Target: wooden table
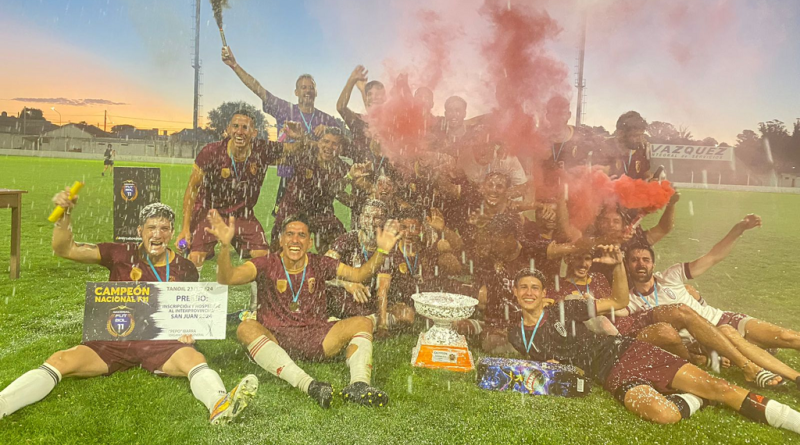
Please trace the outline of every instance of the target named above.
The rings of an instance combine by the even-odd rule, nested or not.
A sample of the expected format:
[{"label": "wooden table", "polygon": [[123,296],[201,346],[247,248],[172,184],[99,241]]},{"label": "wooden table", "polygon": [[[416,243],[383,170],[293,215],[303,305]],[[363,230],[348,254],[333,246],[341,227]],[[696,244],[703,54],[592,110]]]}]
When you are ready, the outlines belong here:
[{"label": "wooden table", "polygon": [[11,244],[10,267],[10,279],[14,280],[19,278],[20,268],[21,226],[21,214],[22,194],[28,191],[5,189],[0,188],[0,209],[5,208],[10,208],[12,213],[11,230]]}]

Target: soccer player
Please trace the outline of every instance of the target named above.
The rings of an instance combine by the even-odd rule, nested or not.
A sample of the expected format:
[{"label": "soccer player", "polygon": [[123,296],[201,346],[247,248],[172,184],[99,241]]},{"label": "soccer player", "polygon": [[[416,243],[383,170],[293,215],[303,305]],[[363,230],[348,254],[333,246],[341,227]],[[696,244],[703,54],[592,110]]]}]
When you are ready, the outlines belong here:
[{"label": "soccer player", "polygon": [[112,144],[108,144],[106,149],[104,153],[104,169],[100,176],[103,176],[108,169],[113,171],[114,159],[116,151],[112,148]]},{"label": "soccer player", "polygon": [[645,135],[647,128],[647,122],[638,112],[630,111],[620,116],[616,124],[616,131],[614,137],[610,142],[607,164],[609,168],[608,174],[613,178],[626,175],[634,179],[650,179],[652,175],[650,171],[650,145]]},{"label": "soccer player", "polygon": [[519,322],[509,327],[509,338],[519,353],[531,360],[570,363],[584,370],[589,377],[599,383],[630,411],[645,420],[663,424],[675,423],[690,416],[705,404],[703,399],[719,402],[752,420],[800,433],[800,413],[785,405],[712,376],[684,360],[655,346],[626,337],[593,334],[583,323],[592,317],[627,307],[629,297],[622,255],[618,248],[604,246],[607,254],[597,260],[615,264],[612,299],[586,301],[573,300],[557,304],[546,293],[547,280],[543,274],[526,268],[517,273],[514,280],[513,291],[521,311]]},{"label": "soccer player", "polygon": [[731,252],[736,241],[745,231],[761,226],[761,218],[756,215],[750,214],[734,226],[729,233],[706,254],[692,262],[676,264],[659,273],[654,273],[655,259],[652,250],[647,246],[631,247],[626,261],[633,283],[628,311],[632,313],[663,305],[680,303],[690,307],[713,325],[718,326],[740,352],[758,365],[796,383],[800,388],[800,373],[785,364],[761,348],[783,347],[797,349],[800,344],[800,333],[780,327],[744,314],[724,311],[707,305],[703,306],[685,290],[685,282],[702,274],[721,261]]},{"label": "soccer player", "polygon": [[[256,219],[254,211],[269,165],[274,163],[283,154],[284,144],[256,139],[255,119],[248,111],[238,110],[232,117],[226,131],[228,136],[221,141],[206,145],[197,155],[183,199],[183,219],[182,228],[175,245],[180,247],[181,240],[185,240],[190,249],[189,258],[201,272],[205,260],[213,256],[216,239],[205,232],[209,226],[206,218],[208,212],[212,207],[225,216],[235,216],[237,224],[237,233],[233,243],[243,257],[257,257],[267,255],[269,249],[261,223]],[[250,311],[255,311],[256,293],[254,285],[251,289]]]},{"label": "soccer player", "polygon": [[[0,392],[0,419],[47,396],[64,377],[86,378],[107,375],[139,366],[156,375],[189,378],[192,394],[209,409],[211,424],[227,423],[241,413],[258,390],[258,379],[253,375],[246,376],[228,393],[219,375],[209,367],[204,356],[193,347],[191,336],[183,336],[180,340],[162,341],[88,341],[54,354],[40,367],[21,376]],[[168,206],[158,203],[149,204],[141,210],[138,230],[142,243],[76,243],[73,239],[70,214],[75,202],[69,200],[69,189],[54,196],[54,203],[67,209],[63,217],[54,226],[52,248],[59,257],[86,264],[99,264],[110,270],[109,281],[126,281],[193,282],[198,280],[198,273],[191,262],[176,254],[167,247],[174,233],[174,213]]]},{"label": "soccer player", "polygon": [[220,284],[239,285],[257,281],[260,306],[255,320],[245,319],[236,330],[238,339],[259,366],[309,395],[323,408],[328,408],[332,397],[332,386],[328,383],[316,381],[302,370],[292,359],[321,360],[333,357],[346,347],[346,362],[350,368],[350,384],[341,391],[345,400],[368,406],[387,406],[389,399],[386,393],[370,385],[372,366],[372,321],[365,317],[354,317],[334,322],[328,321],[325,291],[326,282],[337,278],[352,282],[366,282],[374,275],[400,237],[396,221],[390,221],[376,236],[377,249],[370,259],[359,268],[350,267],[333,258],[308,253],[311,246],[311,237],[308,220],[301,216],[293,216],[284,220],[281,229],[280,243],[281,251],[262,257],[253,259],[235,268],[231,264],[229,248],[235,232],[235,220],[231,218],[226,222],[213,210],[209,216],[213,227],[210,231],[221,243],[217,277]]},{"label": "soccer player", "polygon": [[383,173],[387,173],[390,166],[388,159],[383,155],[380,144],[377,139],[372,138],[369,133],[368,124],[362,115],[353,111],[349,107],[349,102],[352,94],[353,88],[358,87],[362,95],[367,114],[375,107],[383,104],[386,100],[386,93],[384,85],[376,80],[368,81],[368,70],[359,64],[353,71],[347,81],[337,101],[337,110],[347,126],[353,134],[352,148],[348,154],[356,163],[370,163],[371,179],[374,180]]},{"label": "soccer player", "polygon": [[[245,71],[237,62],[230,48],[226,46],[222,48],[222,61],[233,70],[246,87],[256,94],[262,102],[262,107],[264,112],[274,117],[279,130],[278,141],[283,142],[291,139],[287,127],[287,122],[302,124],[299,129],[313,140],[321,136],[326,127],[336,127],[337,123],[334,117],[314,107],[317,94],[315,79],[309,74],[301,74],[296,81],[294,93],[297,98],[297,103],[293,104],[274,95],[263,87],[256,79]],[[286,183],[293,175],[292,168],[281,163],[278,167],[278,175],[281,179],[276,197],[275,206],[276,210],[285,190]]]},{"label": "soccer player", "polygon": [[285,163],[292,166],[297,173],[287,182],[286,192],[278,205],[271,236],[273,247],[277,247],[283,222],[289,215],[300,214],[308,215],[311,229],[318,252],[327,252],[328,246],[337,238],[345,232],[344,226],[335,215],[333,202],[335,198],[348,207],[353,205],[355,198],[345,190],[347,183],[365,174],[363,165],[355,164],[348,169],[347,165],[338,155],[345,140],[344,136],[339,128],[326,128],[316,146],[300,149],[285,158]]},{"label": "soccer player", "polygon": [[500,143],[492,140],[486,140],[490,137],[484,127],[474,127],[465,141],[465,149],[458,158],[456,162],[457,167],[463,172],[470,181],[476,184],[482,184],[490,172],[501,172],[510,177],[512,189],[509,194],[512,199],[522,195],[528,179],[517,157],[512,155],[503,156],[498,152],[502,150]]}]

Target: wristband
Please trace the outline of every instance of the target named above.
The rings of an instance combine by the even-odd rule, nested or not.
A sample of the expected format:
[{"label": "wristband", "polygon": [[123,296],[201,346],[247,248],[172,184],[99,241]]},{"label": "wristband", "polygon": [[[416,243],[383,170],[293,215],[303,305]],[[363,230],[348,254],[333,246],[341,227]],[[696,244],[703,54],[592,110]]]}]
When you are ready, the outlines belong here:
[{"label": "wristband", "polygon": [[388,255],[388,252],[385,250],[379,247],[378,247],[376,251],[379,253],[381,253],[385,255]]},{"label": "wristband", "polygon": [[348,172],[345,177],[347,179],[351,181],[353,180],[353,179],[350,173]]}]

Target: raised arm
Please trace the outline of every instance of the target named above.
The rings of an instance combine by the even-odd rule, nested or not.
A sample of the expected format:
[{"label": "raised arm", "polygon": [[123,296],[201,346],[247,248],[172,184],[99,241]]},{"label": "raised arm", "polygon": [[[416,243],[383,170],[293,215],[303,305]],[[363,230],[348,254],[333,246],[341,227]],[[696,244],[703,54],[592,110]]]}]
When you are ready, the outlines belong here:
[{"label": "raised arm", "polygon": [[399,229],[399,223],[395,220],[391,220],[386,223],[383,230],[377,228],[377,249],[370,259],[360,267],[356,268],[340,263],[337,273],[337,278],[347,281],[363,283],[370,279],[382,265],[389,251],[394,248],[397,241],[403,236]]},{"label": "raised arm", "polygon": [[690,274],[694,278],[702,274],[715,265],[723,260],[731,251],[734,246],[737,239],[747,230],[757,227],[761,227],[762,223],[761,219],[758,215],[752,214],[748,214],[730,230],[728,234],[719,242],[706,254],[688,264]]},{"label": "raised arm", "polygon": [[73,235],[71,228],[71,212],[78,198],[76,196],[73,201],[69,200],[69,186],[67,189],[57,194],[53,199],[54,204],[62,207],[66,209],[62,218],[55,223],[53,232],[52,245],[52,249],[57,256],[74,261],[87,264],[99,264],[101,260],[101,256],[98,246],[94,244],[74,242]]},{"label": "raised arm", "polygon": [[243,68],[239,66],[235,59],[230,47],[222,47],[222,61],[227,65],[232,68],[237,75],[247,88],[257,95],[263,102],[266,101],[270,94],[255,78],[246,72]]},{"label": "raised arm", "polygon": [[187,244],[191,244],[191,233],[190,229],[191,223],[191,219],[196,199],[203,181],[204,176],[204,172],[197,164],[193,164],[192,172],[190,176],[184,196],[183,203],[183,214],[182,228],[175,242],[175,246],[178,247],[181,240],[186,240]]},{"label": "raised arm", "polygon": [[626,272],[623,263],[623,255],[618,246],[597,246],[604,251],[603,256],[592,261],[596,262],[614,265],[612,287],[612,294],[610,299],[600,299],[596,300],[597,315],[609,313],[614,310],[620,310],[626,308],[629,303],[629,289]]},{"label": "raised arm", "polygon": [[217,238],[220,243],[220,250],[217,260],[217,280],[220,284],[229,285],[240,285],[249,283],[255,280],[257,276],[257,270],[254,264],[250,261],[234,268],[231,261],[231,241],[235,233],[235,218],[231,215],[227,224],[215,209],[212,209],[206,217],[211,224],[211,228],[204,229]]},{"label": "raised arm", "polygon": [[680,195],[677,190],[676,190],[666,207],[657,225],[645,232],[646,240],[652,245],[657,243],[664,237],[674,229],[675,211],[675,204],[680,200]]},{"label": "raised arm", "polygon": [[350,110],[348,106],[353,89],[357,84],[366,82],[368,72],[362,65],[358,65],[353,71],[347,81],[337,101],[337,110],[342,117],[348,127],[352,129],[352,125],[358,118],[358,114]]}]

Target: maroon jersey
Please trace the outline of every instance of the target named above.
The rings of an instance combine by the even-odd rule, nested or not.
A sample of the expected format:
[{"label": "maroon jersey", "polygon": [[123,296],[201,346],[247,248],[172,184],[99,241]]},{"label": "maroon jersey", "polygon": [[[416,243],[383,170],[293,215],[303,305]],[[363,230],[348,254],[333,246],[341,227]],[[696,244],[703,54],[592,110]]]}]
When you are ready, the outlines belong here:
[{"label": "maroon jersey", "polygon": [[136,243],[101,243],[97,245],[100,252],[101,259],[100,264],[110,270],[110,275],[108,281],[134,281],[155,282],[159,281],[180,282],[195,282],[199,281],[199,275],[193,263],[180,255],[174,255],[170,262],[169,279],[167,280],[166,265],[155,267],[156,276],[146,258],[142,256],[139,247]]},{"label": "maroon jersey", "polygon": [[195,203],[195,219],[204,217],[205,212],[213,208],[225,216],[231,215],[244,218],[252,216],[268,167],[282,155],[283,143],[254,139],[251,153],[244,162],[235,162],[228,151],[229,138],[206,145],[196,157],[195,163],[204,173],[204,179]]},{"label": "maroon jersey", "polygon": [[289,181],[284,195],[280,202],[275,224],[279,225],[287,216],[299,213],[303,213],[315,218],[321,214],[334,215],[333,203],[336,195],[344,189],[343,178],[347,175],[349,168],[340,158],[336,157],[325,165],[320,164],[317,158],[318,149],[314,148],[291,154],[284,163],[293,166],[295,174]]},{"label": "maroon jersey", "polygon": [[608,162],[610,167],[609,176],[618,176],[626,175],[634,179],[648,179],[650,170],[650,161],[648,157],[647,151],[649,147],[639,149],[619,151],[616,155],[611,157]]},{"label": "maroon jersey", "polygon": [[[303,270],[288,272],[291,285],[287,279],[287,273],[283,266],[280,253],[273,253],[266,256],[251,260],[257,270],[257,296],[259,305],[258,314],[258,321],[268,329],[275,327],[299,327],[316,325],[325,323],[328,317],[325,290],[327,281],[336,278],[339,260],[324,256],[308,253],[304,281]],[[297,310],[292,310],[293,296],[292,292],[299,293],[297,300]]]},{"label": "maroon jersey", "polygon": [[391,251],[381,273],[390,273],[392,277],[389,292],[389,302],[402,302],[408,304],[414,304],[410,297],[417,292],[423,292],[442,291],[445,279],[437,271],[436,265],[438,258],[438,253],[435,246],[427,248],[423,246],[416,246],[415,255],[404,255],[402,248],[400,244]]},{"label": "maroon jersey", "polygon": [[590,295],[596,299],[605,299],[611,297],[612,291],[609,283],[603,274],[597,273],[590,273],[585,284],[579,284],[571,280],[565,278],[559,280],[559,289],[557,292],[552,282],[547,291],[547,296],[553,299],[557,302],[567,298],[573,299],[584,298]]}]

